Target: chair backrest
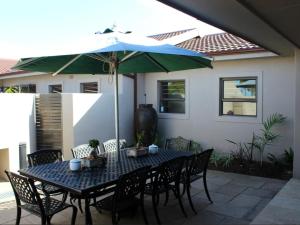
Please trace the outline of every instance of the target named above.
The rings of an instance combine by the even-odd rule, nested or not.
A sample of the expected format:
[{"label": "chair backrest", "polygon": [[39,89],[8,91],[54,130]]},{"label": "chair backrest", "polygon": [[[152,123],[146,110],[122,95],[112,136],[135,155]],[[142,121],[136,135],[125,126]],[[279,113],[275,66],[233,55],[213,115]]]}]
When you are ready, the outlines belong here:
[{"label": "chair backrest", "polygon": [[195,175],[203,173],[201,172],[206,172],[211,155],[212,155],[213,149],[209,149],[202,152],[192,156],[192,159],[190,165],[189,163],[188,171],[188,175],[192,176]]},{"label": "chair backrest", "polygon": [[[71,149],[73,157],[74,158],[79,158],[77,159],[81,158],[88,157],[93,150],[93,148],[88,145],[90,144],[81,144],[83,145],[79,145]],[[97,154],[99,154],[99,150],[97,148]]]},{"label": "chair backrest", "polygon": [[9,171],[5,171],[13,189],[17,203],[19,206],[21,204],[20,200],[21,201],[28,204],[41,206],[41,200],[35,187],[34,184],[33,180],[32,180],[28,178]]},{"label": "chair backrest", "polygon": [[62,161],[62,152],[59,150],[41,150],[27,155],[28,161],[29,166],[35,166],[43,164],[51,163],[59,161]]},{"label": "chair backrest", "polygon": [[190,151],[191,141],[183,138],[179,136],[180,137],[174,138],[172,138],[166,139],[165,145],[165,149],[171,149],[179,151]]},{"label": "chair backrest", "polygon": [[128,173],[121,176],[120,177],[118,181],[115,189],[114,200],[115,203],[122,200],[130,199],[139,194],[140,193],[144,194],[144,190],[148,172],[150,171],[151,166],[147,166],[140,168]]},{"label": "chair backrest", "polygon": [[[117,150],[117,143],[116,139],[113,139],[103,142],[103,148],[105,152],[112,152]],[[122,149],[126,148],[127,144],[125,139],[120,139],[119,142],[120,149]]]},{"label": "chair backrest", "polygon": [[158,186],[159,185],[163,184],[165,185],[175,182],[175,183],[180,181],[181,174],[185,160],[188,159],[184,156],[180,157],[178,157],[163,163],[159,166],[158,172],[156,180]]}]

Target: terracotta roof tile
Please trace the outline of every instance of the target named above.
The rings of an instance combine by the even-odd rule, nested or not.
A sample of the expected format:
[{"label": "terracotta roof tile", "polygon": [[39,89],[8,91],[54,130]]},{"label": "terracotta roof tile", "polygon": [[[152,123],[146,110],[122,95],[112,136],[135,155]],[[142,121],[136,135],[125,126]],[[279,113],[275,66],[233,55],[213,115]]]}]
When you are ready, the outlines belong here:
[{"label": "terracotta roof tile", "polygon": [[182,34],[189,31],[194,30],[194,28],[190,29],[188,29],[177,31],[165,33],[148,36],[150,37],[160,41],[166,39]]},{"label": "terracotta roof tile", "polygon": [[13,67],[17,62],[17,60],[7,59],[0,59],[0,74],[7,73],[9,73],[13,71],[12,69],[11,71],[11,67]]},{"label": "terracotta roof tile", "polygon": [[[214,34],[206,35],[202,37],[195,37],[181,43],[177,44],[177,46],[199,52],[204,53],[209,56],[219,55],[234,54],[249,52],[255,52],[264,51],[266,50],[257,45],[247,41],[241,38],[228,33],[220,33],[218,34]],[[176,36],[185,33],[194,29],[189,29],[185,30],[166,33],[160,34],[148,36],[157,40],[162,40]]]},{"label": "terracotta roof tile", "polygon": [[216,55],[231,54],[250,52],[265,51],[264,49],[257,45],[247,41],[243,39],[228,33],[221,33],[217,34],[206,35],[203,37],[196,37],[192,39],[182,42],[176,46],[180,47],[200,52],[204,53],[210,56]]}]

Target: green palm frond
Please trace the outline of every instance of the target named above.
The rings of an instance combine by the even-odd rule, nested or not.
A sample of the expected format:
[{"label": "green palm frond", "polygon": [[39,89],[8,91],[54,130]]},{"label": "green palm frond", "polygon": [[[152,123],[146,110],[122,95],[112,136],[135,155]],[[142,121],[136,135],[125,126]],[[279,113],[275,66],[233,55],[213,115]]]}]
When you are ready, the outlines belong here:
[{"label": "green palm frond", "polygon": [[263,124],[265,130],[271,130],[274,125],[282,123],[286,118],[287,117],[285,117],[281,114],[277,113],[275,113],[271,115]]}]

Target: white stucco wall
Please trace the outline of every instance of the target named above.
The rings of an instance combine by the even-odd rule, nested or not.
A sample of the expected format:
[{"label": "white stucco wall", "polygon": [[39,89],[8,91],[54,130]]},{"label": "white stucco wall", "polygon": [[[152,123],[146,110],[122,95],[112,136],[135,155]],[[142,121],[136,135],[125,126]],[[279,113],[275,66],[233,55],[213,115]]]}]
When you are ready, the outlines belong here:
[{"label": "white stucco wall", "polygon": [[[19,78],[12,78],[3,80],[3,86],[12,86],[22,84],[36,84],[36,89],[37,93],[48,93],[49,89],[48,84],[62,84],[63,88],[62,100],[63,130],[63,146],[64,156],[67,160],[71,158],[71,153],[70,148],[81,144],[88,143],[88,139],[97,138],[101,141],[105,141],[109,139],[115,138],[114,123],[114,86],[112,76],[104,75],[58,75],[54,77],[50,75],[38,75]],[[120,118],[120,138],[125,138],[129,144],[133,144],[133,138],[134,96],[134,83],[132,79],[119,75],[119,96]],[[80,94],[80,83],[84,82],[98,82],[99,94]]]},{"label": "white stucco wall", "polygon": [[34,94],[0,94],[0,103],[1,107],[0,114],[0,123],[1,127],[0,132],[0,149],[8,148],[9,152],[9,168],[6,169],[17,171],[19,168],[19,143],[26,143],[26,147],[27,154],[31,152],[35,149],[36,143],[35,139],[34,104]]},{"label": "white stucco wall", "polygon": [[294,146],[294,154],[293,175],[294,177],[299,179],[300,177],[300,117],[299,119],[300,111],[300,49],[295,49],[295,75],[296,77],[294,86],[295,88],[295,122],[294,137],[295,141]]},{"label": "white stucco wall", "polygon": [[[261,128],[261,122],[271,114],[276,112],[282,114],[287,117],[287,121],[280,129],[281,136],[278,142],[272,146],[272,153],[282,153],[284,149],[293,145],[294,102],[295,77],[294,68],[294,57],[271,57],[273,58],[250,59],[227,61],[217,61],[213,63],[214,69],[200,69],[183,71],[168,73],[161,73],[145,74],[145,82],[142,78],[140,81],[145,83],[145,92],[147,95],[147,103],[152,103],[157,110],[158,100],[158,92],[157,88],[159,80],[168,79],[186,79],[186,115],[174,116],[159,115],[159,130],[160,136],[167,137],[173,137],[180,136],[200,142],[204,148],[214,147],[217,151],[231,151],[233,146],[224,140],[229,139],[236,141],[250,141],[253,131],[259,132]],[[258,118],[229,118],[223,119],[218,116],[219,110],[219,77],[228,76],[234,77],[251,76],[259,76],[258,83]],[[140,95],[139,100],[143,99]]]},{"label": "white stucco wall", "polygon": [[[102,80],[101,84],[102,89],[102,93],[96,94],[81,94],[77,93],[71,94],[63,94],[63,146],[64,156],[67,160],[71,158],[71,148],[78,145],[88,143],[89,140],[96,138],[103,142],[104,141],[115,138],[114,107],[114,87],[112,82],[107,78]],[[134,90],[133,89],[133,80],[127,77],[119,76],[119,96],[120,118],[120,138],[125,138],[129,144],[133,144],[133,106],[134,102],[133,97]]]}]

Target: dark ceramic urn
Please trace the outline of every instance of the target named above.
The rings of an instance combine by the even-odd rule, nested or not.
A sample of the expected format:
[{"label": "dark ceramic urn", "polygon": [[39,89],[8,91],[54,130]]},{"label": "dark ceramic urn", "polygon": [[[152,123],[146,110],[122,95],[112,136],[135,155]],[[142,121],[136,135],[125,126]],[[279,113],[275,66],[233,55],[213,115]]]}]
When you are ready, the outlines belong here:
[{"label": "dark ceramic urn", "polygon": [[152,104],[140,104],[138,110],[137,108],[136,128],[137,134],[141,135],[142,134],[143,136],[142,141],[144,146],[148,146],[152,144],[154,141],[156,137],[157,127],[157,123],[158,119],[156,110],[152,107]]}]

